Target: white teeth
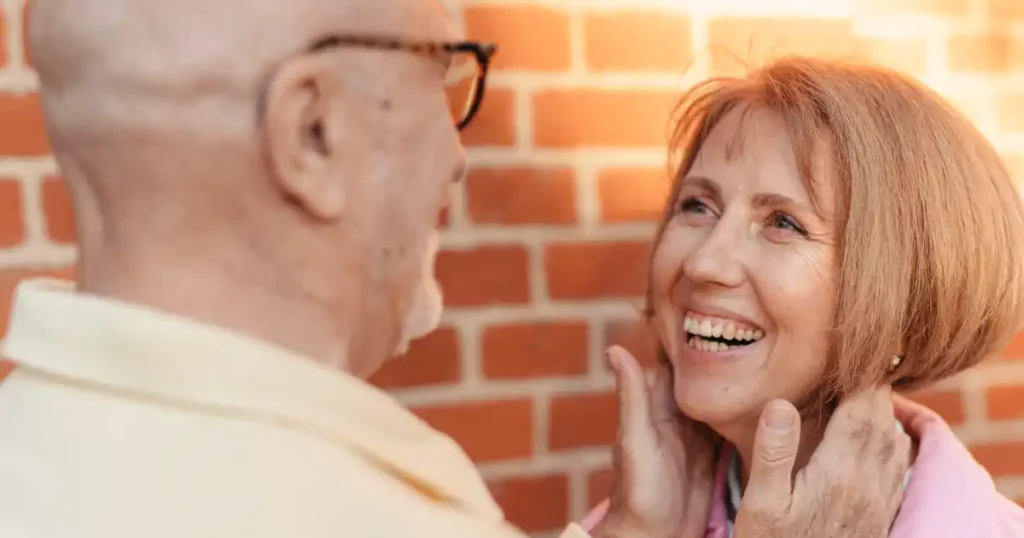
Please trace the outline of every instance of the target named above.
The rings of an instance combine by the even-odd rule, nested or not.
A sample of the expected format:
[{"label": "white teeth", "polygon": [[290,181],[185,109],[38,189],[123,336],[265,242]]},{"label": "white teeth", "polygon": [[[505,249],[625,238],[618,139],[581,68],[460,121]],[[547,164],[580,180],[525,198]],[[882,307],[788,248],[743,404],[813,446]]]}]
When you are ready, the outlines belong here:
[{"label": "white teeth", "polygon": [[713,326],[711,321],[707,319],[699,320],[688,316],[684,318],[684,328],[687,333],[697,336],[720,338],[727,340],[734,340],[742,342],[746,342],[757,341],[764,337],[764,332],[760,330],[737,328],[734,323],[717,323]]},{"label": "white teeth", "polygon": [[687,346],[693,349],[705,352],[723,352],[729,350],[732,346],[720,342],[705,340],[699,336],[691,338],[687,341]]}]

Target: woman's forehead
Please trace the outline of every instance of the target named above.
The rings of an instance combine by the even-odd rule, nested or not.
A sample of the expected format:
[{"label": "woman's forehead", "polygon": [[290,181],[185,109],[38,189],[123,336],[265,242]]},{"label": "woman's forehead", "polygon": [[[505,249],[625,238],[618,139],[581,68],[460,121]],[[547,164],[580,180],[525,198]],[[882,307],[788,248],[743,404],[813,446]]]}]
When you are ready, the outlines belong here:
[{"label": "woman's forehead", "polygon": [[[737,107],[724,115],[710,130],[700,147],[686,176],[700,176],[720,184],[722,189],[739,188],[752,194],[776,194],[817,206],[819,211],[830,215],[834,205],[833,198],[835,179],[826,135],[803,141],[799,140],[779,114],[765,109],[749,107]],[[801,159],[808,159],[811,173],[803,173],[800,165]]]}]

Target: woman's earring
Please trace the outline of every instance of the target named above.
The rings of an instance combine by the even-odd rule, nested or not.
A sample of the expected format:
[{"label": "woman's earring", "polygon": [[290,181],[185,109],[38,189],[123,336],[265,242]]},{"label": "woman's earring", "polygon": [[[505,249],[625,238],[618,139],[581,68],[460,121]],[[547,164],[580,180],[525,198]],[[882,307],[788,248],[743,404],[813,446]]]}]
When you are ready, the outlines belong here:
[{"label": "woman's earring", "polygon": [[891,370],[894,370],[898,368],[902,363],[904,359],[902,356],[896,355],[892,357],[891,362]]}]

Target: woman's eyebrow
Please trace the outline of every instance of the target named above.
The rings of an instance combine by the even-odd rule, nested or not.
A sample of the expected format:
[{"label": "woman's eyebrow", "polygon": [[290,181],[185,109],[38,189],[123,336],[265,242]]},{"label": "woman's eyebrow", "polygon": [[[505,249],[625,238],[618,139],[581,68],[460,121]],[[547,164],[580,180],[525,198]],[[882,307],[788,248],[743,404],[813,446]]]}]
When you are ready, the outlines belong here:
[{"label": "woman's eyebrow", "polygon": [[793,207],[803,211],[815,212],[815,210],[812,205],[797,201],[790,197],[776,193],[759,193],[753,197],[753,204],[757,206],[766,206],[777,207],[782,206],[789,207]]},{"label": "woman's eyebrow", "polygon": [[695,175],[693,176],[685,176],[682,180],[682,185],[692,185],[708,191],[715,195],[720,195],[720,189],[716,181],[704,176]]}]

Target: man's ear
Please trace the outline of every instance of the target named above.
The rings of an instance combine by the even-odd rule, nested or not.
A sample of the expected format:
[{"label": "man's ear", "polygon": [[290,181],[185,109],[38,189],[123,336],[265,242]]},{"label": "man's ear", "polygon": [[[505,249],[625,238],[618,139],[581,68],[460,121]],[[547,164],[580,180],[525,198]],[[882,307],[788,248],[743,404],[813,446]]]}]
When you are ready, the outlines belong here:
[{"label": "man's ear", "polygon": [[323,56],[308,56],[287,61],[277,72],[267,89],[263,121],[267,155],[279,188],[308,212],[314,218],[326,221],[338,219],[346,206],[346,187],[342,170],[341,131],[349,126],[342,125],[343,116],[340,109],[342,86],[336,64],[332,68]]}]

